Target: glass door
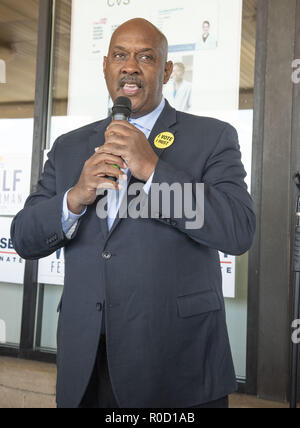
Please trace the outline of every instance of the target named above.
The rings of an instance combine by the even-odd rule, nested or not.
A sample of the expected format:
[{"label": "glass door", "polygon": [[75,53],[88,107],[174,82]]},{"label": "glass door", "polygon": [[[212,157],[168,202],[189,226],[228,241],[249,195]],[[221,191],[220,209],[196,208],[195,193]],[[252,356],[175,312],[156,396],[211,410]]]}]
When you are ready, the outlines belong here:
[{"label": "glass door", "polygon": [[38,1],[33,0],[22,2],[15,0],[0,0],[0,345],[11,346],[18,346],[20,339],[24,272],[25,262],[16,254],[10,239],[10,227],[13,216],[22,209],[30,190],[30,179],[34,108],[38,15]]}]

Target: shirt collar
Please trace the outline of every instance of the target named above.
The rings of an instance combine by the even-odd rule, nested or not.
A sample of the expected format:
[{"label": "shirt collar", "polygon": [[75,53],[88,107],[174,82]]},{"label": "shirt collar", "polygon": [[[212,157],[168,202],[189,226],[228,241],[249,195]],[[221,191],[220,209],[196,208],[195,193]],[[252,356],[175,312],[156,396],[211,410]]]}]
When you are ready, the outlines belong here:
[{"label": "shirt collar", "polygon": [[136,125],[141,128],[143,128],[149,131],[151,131],[160,115],[162,112],[165,106],[165,101],[164,97],[163,97],[161,102],[156,109],[146,115],[143,116],[138,118],[130,118],[129,121],[131,124]]}]

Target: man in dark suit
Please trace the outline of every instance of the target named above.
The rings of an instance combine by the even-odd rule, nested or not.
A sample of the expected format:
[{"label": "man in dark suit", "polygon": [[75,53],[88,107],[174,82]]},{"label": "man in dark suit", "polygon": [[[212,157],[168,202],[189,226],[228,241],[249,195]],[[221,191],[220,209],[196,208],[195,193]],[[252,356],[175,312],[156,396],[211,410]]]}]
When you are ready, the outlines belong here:
[{"label": "man in dark suit", "polygon": [[[57,363],[58,367],[57,400],[59,407],[144,407],[149,408],[228,407],[228,395],[237,389],[227,331],[218,250],[235,255],[246,253],[252,242],[255,226],[252,202],[247,190],[236,131],[228,124],[212,119],[198,117],[174,111],[162,97],[162,88],[172,74],[172,63],[167,61],[168,46],[165,37],[150,22],[137,18],[120,26],[113,35],[108,54],[104,61],[104,73],[112,100],[121,95],[131,98],[133,111],[130,122],[105,120],[87,126],[58,138],[50,153],[36,192],[29,197],[24,208],[13,220],[11,234],[16,251],[26,259],[39,259],[65,246],[65,283],[60,308]],[[150,199],[155,185],[189,185],[193,204],[199,205],[196,195],[197,183],[204,183],[204,225],[190,228],[185,209],[178,217],[173,196],[170,208],[162,200],[151,212],[151,217],[122,218],[116,214],[122,200],[133,183],[141,183],[144,199]],[[104,196],[96,196],[101,187],[107,188],[108,218],[101,220],[95,211]],[[171,139],[165,149],[154,143],[158,135],[166,132]],[[116,183],[107,176],[119,179]]]}]

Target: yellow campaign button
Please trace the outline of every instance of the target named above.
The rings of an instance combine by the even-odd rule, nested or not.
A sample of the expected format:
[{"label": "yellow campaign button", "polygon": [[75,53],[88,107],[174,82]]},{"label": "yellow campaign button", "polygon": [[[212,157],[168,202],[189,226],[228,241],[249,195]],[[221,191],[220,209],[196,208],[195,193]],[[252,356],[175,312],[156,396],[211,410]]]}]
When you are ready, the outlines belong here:
[{"label": "yellow campaign button", "polygon": [[162,133],[161,133],[155,138],[154,143],[155,147],[159,148],[160,149],[165,149],[169,147],[174,143],[175,139],[175,135],[169,132],[164,132]]}]

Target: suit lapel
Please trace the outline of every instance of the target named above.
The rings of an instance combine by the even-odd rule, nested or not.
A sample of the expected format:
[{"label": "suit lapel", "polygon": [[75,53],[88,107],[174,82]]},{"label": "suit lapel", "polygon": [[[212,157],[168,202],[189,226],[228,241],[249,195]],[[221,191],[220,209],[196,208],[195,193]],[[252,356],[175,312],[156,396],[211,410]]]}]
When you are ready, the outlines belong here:
[{"label": "suit lapel", "polygon": [[89,140],[88,146],[87,159],[89,159],[95,152],[95,148],[103,145],[105,140],[104,138],[104,134],[106,130],[106,129],[111,122],[111,116],[103,121],[95,127],[94,132],[91,136]]},{"label": "suit lapel", "polygon": [[156,136],[163,132],[171,131],[176,137],[176,130],[177,129],[173,128],[177,121],[177,117],[176,110],[172,108],[166,99],[166,104],[164,109],[162,113],[155,124],[148,139],[153,149],[158,157],[160,158],[166,149],[160,149],[155,146],[154,143]]},{"label": "suit lapel", "polygon": [[[163,132],[172,132],[175,136],[175,143],[176,141],[176,129],[174,126],[177,121],[177,117],[176,110],[171,107],[167,101],[165,107],[153,128],[148,139],[148,140],[156,154],[160,158],[164,152],[169,149],[160,149],[155,146],[154,143],[156,136]],[[127,207],[136,195],[128,195],[129,186],[135,183],[141,183],[143,186],[145,183],[137,179],[132,175],[127,188]],[[115,230],[122,219],[122,214],[120,217],[119,212],[116,218],[110,231],[107,236],[108,240],[112,234]]]},{"label": "suit lapel", "polygon": [[[95,128],[93,135],[90,137],[87,149],[87,160],[95,153],[95,148],[103,145],[105,141],[104,134],[108,126],[111,122],[111,116],[103,121],[97,126]],[[102,219],[98,217],[96,211],[97,205],[101,198],[105,197],[106,193],[102,196],[98,196],[93,204],[88,208],[93,211],[93,217],[95,217],[99,226],[101,229],[104,239],[106,239],[108,235],[108,230],[107,219]]]}]

